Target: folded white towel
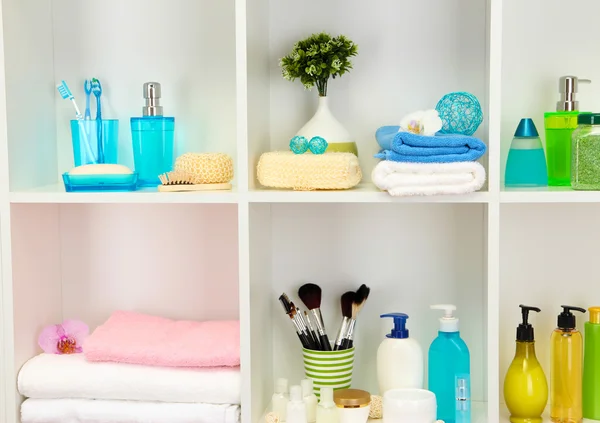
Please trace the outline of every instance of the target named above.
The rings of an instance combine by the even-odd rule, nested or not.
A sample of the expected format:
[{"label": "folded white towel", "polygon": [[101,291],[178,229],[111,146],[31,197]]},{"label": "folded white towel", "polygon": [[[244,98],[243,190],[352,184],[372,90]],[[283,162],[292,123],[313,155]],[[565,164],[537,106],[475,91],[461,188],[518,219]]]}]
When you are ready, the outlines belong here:
[{"label": "folded white towel", "polygon": [[27,361],[18,374],[18,392],[27,397],[48,399],[67,398],[154,401],[178,403],[240,404],[241,379],[239,368],[170,368],[145,366],[106,362],[98,363],[87,362],[82,354],[62,355],[42,354]]},{"label": "folded white towel", "polygon": [[380,189],[386,191],[393,196],[437,195],[446,194],[463,194],[480,190],[485,181],[486,175],[484,167],[478,162],[430,163],[414,163],[387,161],[382,161],[374,167],[372,174],[372,181]]},{"label": "folded white towel", "polygon": [[155,402],[72,399],[27,399],[21,406],[21,423],[28,423],[185,423],[238,423],[240,419],[240,408],[236,405],[198,404],[179,404]]}]

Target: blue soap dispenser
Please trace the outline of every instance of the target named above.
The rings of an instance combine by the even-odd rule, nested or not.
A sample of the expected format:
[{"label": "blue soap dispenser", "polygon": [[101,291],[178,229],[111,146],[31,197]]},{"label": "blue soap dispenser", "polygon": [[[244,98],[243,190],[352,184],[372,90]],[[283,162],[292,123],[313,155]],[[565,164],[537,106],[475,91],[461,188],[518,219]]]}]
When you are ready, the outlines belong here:
[{"label": "blue soap dispenser", "polygon": [[163,117],[163,108],[160,104],[161,92],[161,85],[156,82],[148,82],[143,85],[143,95],[145,99],[145,105],[143,109],[143,117],[131,118],[131,127],[135,169],[138,174],[138,187],[154,187],[160,184],[159,175],[171,171],[173,165],[174,133],[175,117]]},{"label": "blue soap dispenser", "polygon": [[470,402],[470,355],[467,345],[460,336],[459,327],[459,320],[453,314],[457,307],[453,305],[433,305],[429,308],[444,311],[444,315],[440,320],[440,326],[437,338],[433,341],[429,349],[428,360],[428,389],[436,395],[437,405],[437,418],[447,423],[470,423],[470,417],[471,411]]}]

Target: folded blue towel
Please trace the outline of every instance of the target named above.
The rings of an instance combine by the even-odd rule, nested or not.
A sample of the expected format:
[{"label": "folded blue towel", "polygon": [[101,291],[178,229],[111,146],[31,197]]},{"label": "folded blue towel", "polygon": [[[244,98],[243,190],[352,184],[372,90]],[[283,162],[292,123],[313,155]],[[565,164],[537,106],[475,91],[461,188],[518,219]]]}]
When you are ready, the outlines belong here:
[{"label": "folded blue towel", "polygon": [[481,157],[486,152],[486,145],[480,140],[471,136],[439,134],[435,136],[427,136],[419,135],[408,132],[398,132],[399,126],[385,126],[377,129],[376,136],[377,140],[383,150],[374,157],[399,162],[446,163],[451,162],[474,161]]}]

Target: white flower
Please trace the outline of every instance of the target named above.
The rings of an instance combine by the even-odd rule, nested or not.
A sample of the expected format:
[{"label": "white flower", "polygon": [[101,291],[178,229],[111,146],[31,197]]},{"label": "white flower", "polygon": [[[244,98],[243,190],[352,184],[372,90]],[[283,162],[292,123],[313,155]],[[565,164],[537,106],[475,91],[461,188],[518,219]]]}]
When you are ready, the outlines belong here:
[{"label": "white flower", "polygon": [[432,109],[430,110],[414,112],[402,118],[400,125],[400,131],[409,132],[417,134],[430,136],[433,135],[441,129],[443,125],[442,121],[436,109]]}]

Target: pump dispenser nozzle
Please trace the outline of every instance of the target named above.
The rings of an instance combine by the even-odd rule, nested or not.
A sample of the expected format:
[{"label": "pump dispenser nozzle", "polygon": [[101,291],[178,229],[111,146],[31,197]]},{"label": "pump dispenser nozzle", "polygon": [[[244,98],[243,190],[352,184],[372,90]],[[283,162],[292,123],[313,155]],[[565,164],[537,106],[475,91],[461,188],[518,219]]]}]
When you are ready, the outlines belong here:
[{"label": "pump dispenser nozzle", "polygon": [[557,111],[579,111],[579,103],[576,99],[576,95],[578,91],[578,83],[590,83],[593,81],[586,79],[580,79],[575,76],[564,76],[559,79],[559,89],[560,99],[557,103]]},{"label": "pump dispenser nozzle", "polygon": [[576,316],[570,311],[578,311],[584,313],[587,311],[583,308],[571,306],[561,305],[563,311],[559,315],[557,320],[557,324],[558,328],[568,330],[575,329],[576,325]]},{"label": "pump dispenser nozzle", "polygon": [[517,332],[517,341],[534,341],[534,330],[532,325],[528,321],[530,311],[541,312],[540,308],[536,307],[528,306],[520,304],[519,306],[522,312],[522,323],[518,325]]},{"label": "pump dispenser nozzle", "polygon": [[458,332],[459,328],[459,322],[458,318],[454,317],[453,313],[456,309],[456,305],[446,304],[439,304],[437,305],[431,305],[429,308],[437,310],[444,310],[444,316],[439,319],[440,323],[440,332]]},{"label": "pump dispenser nozzle", "polygon": [[409,331],[406,327],[406,320],[410,317],[404,313],[388,313],[380,315],[380,318],[384,318],[389,317],[394,319],[394,327],[391,332],[391,333],[386,335],[387,338],[402,339],[409,337]]},{"label": "pump dispenser nozzle", "polygon": [[143,84],[143,94],[145,101],[145,105],[143,108],[143,116],[163,116],[163,108],[160,104],[161,92],[161,87],[160,83],[156,82],[148,82]]}]

